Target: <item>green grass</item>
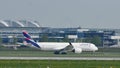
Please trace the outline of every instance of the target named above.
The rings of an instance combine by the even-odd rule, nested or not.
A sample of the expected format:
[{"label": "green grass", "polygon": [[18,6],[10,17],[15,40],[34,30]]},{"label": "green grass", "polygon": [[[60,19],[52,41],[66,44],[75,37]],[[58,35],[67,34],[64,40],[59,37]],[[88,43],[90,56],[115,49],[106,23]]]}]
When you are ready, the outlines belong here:
[{"label": "green grass", "polygon": [[81,54],[77,54],[70,52],[69,51],[67,55],[60,55],[62,54],[58,55],[53,54],[53,52],[37,51],[30,51],[32,50],[28,51],[21,51],[17,50],[19,51],[11,50],[7,51],[3,50],[5,51],[0,51],[0,57],[5,57],[3,56],[10,57],[45,57],[49,56],[54,57],[120,57],[120,52],[94,52],[96,53],[90,52],[82,52]]},{"label": "green grass", "polygon": [[[120,60],[116,61],[118,60],[103,61],[101,60],[102,61],[92,60],[0,60],[0,68],[47,68],[47,66],[49,66],[48,68],[120,68]],[[14,50],[10,48],[0,48],[0,57],[6,56],[6,57],[8,56],[13,57],[11,56],[15,57],[17,56],[21,57],[19,56],[23,57],[21,56],[26,57],[26,56],[29,57],[34,57],[32,56],[36,57],[51,56],[58,57],[56,56],[63,57],[69,57],[67,56],[72,57],[120,57],[120,51],[119,47],[118,49],[105,49],[107,48],[98,49],[100,50],[94,53],[92,52],[82,52],[81,54],[77,54],[69,52],[67,55],[56,55],[52,53],[54,52],[46,52],[34,49],[22,49]]]},{"label": "green grass", "polygon": [[0,60],[0,68],[47,68],[49,65],[49,68],[120,68],[120,61],[103,61],[89,60]]},{"label": "green grass", "polygon": [[11,48],[0,48],[0,57],[5,57],[3,56],[10,57],[44,57],[49,56],[54,57],[52,56],[57,57],[120,57],[120,48],[111,48],[113,49],[109,48],[103,48],[99,49],[99,51],[92,53],[94,52],[83,52],[79,54],[71,53],[73,52],[68,52],[68,54],[66,55],[60,55],[62,54],[58,55],[53,54],[53,50],[52,52],[48,52],[47,50],[47,52],[38,50],[37,49],[25,48],[18,48],[18,50],[14,50]]}]

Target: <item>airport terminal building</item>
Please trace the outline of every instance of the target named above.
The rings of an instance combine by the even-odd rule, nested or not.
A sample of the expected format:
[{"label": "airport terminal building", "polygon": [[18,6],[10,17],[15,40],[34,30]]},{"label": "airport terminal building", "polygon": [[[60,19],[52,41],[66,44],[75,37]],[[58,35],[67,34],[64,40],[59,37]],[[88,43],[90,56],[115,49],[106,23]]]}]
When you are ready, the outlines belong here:
[{"label": "airport terminal building", "polygon": [[93,42],[93,40],[100,39],[95,42],[100,43],[96,45],[99,46],[108,46],[116,44],[116,40],[112,39],[111,40],[111,36],[115,36],[116,35],[116,31],[111,29],[104,29],[86,28],[76,27],[78,28],[58,28],[44,27],[40,27],[42,26],[38,23],[40,22],[35,21],[21,20],[0,20],[0,34],[1,42],[4,44],[13,43],[15,38],[17,39],[17,42],[23,42],[24,40],[24,38],[22,34],[22,31],[25,30],[32,36],[32,38],[36,40],[36,41],[45,42],[43,41],[52,42],[69,42],[67,41],[76,42]]}]

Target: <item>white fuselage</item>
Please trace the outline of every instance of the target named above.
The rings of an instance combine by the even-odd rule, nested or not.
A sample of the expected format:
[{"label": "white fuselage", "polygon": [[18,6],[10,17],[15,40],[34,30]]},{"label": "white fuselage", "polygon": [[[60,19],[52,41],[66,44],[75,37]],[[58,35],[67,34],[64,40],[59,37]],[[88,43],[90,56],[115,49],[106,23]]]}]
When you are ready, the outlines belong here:
[{"label": "white fuselage", "polygon": [[[41,50],[50,50],[48,51],[52,50],[53,50],[53,51],[62,49],[69,45],[69,43],[63,42],[38,42],[40,43],[36,43],[41,47]],[[99,49],[93,44],[91,43],[72,43],[74,49],[79,48],[83,50],[81,51],[95,51]]]}]

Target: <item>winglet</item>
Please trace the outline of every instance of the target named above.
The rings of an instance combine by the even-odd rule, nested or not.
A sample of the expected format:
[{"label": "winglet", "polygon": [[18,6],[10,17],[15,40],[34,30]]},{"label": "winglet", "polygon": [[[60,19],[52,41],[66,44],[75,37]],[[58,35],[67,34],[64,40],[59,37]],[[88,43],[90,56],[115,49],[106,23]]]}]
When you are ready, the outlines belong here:
[{"label": "winglet", "polygon": [[72,45],[71,41],[70,43],[69,41],[69,45]]}]

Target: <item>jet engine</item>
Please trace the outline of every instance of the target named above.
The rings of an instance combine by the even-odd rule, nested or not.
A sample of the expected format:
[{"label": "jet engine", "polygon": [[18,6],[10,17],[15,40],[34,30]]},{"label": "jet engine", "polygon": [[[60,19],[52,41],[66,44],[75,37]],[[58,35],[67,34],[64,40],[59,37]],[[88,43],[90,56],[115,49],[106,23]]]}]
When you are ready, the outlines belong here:
[{"label": "jet engine", "polygon": [[82,51],[82,49],[80,48],[76,48],[72,51],[75,53],[81,53]]}]

